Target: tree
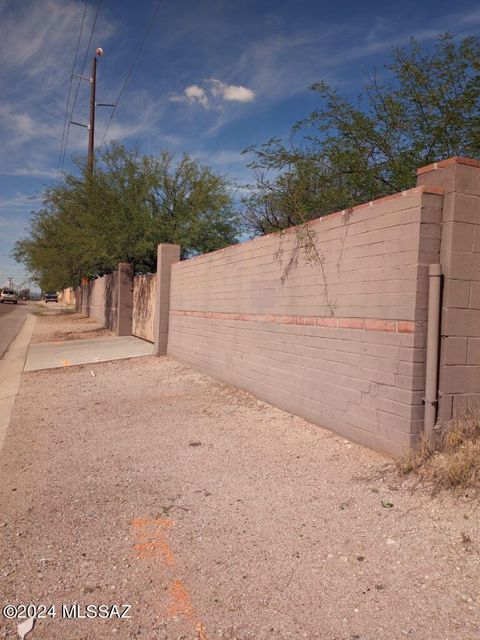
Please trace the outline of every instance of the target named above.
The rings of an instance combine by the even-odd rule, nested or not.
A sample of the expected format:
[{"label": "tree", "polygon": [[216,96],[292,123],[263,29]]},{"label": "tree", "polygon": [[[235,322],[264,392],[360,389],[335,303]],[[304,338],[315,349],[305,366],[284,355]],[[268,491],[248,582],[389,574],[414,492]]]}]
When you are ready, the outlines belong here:
[{"label": "tree", "polygon": [[28,236],[18,241],[13,250],[14,257],[25,265],[41,288],[47,290],[76,286],[82,276],[93,277],[114,271],[120,261],[134,262],[137,272],[144,273],[156,270],[156,247],[159,242],[179,243],[182,250],[182,257],[214,250],[236,242],[238,222],[228,184],[224,178],[184,154],[177,163],[170,152],[163,151],[159,157],[143,156],[115,143],[101,155],[94,176],[83,165],[79,176],[67,175],[64,183],[47,189],[44,194],[42,208],[32,214]]},{"label": "tree", "polygon": [[288,145],[276,137],[261,146],[246,149],[256,155],[250,165],[257,171],[257,183],[243,203],[247,225],[256,233],[264,234],[306,221],[414,186],[418,167],[455,155],[480,156],[480,38],[468,37],[457,44],[449,33],[440,37],[431,51],[425,49],[413,38],[407,48],[393,48],[391,64],[386,67],[390,79],[383,83],[379,81],[375,73],[369,78],[363,93],[354,104],[321,81],[310,88],[320,96],[320,107],[294,126]]}]

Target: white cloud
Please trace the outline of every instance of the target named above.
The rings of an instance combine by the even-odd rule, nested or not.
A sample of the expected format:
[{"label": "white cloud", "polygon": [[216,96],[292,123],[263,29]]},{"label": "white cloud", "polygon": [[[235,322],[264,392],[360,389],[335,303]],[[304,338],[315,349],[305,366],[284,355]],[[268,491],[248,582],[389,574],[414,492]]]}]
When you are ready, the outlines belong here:
[{"label": "white cloud", "polygon": [[[105,139],[106,145],[113,140],[124,142],[129,138],[146,135],[150,137],[156,134],[157,130],[157,122],[162,117],[164,105],[161,98],[155,99],[148,90],[143,90],[129,91],[128,99],[121,103],[121,107],[116,113],[109,125],[108,132]],[[97,125],[96,147],[102,142],[107,123],[109,123],[110,113],[106,111],[98,114]],[[137,117],[139,113],[143,114],[141,118]]]},{"label": "white cloud", "polygon": [[253,102],[255,99],[255,91],[241,85],[228,85],[215,78],[211,78],[209,81],[212,85],[211,90],[214,96],[220,96],[223,100],[228,101],[245,102],[243,103]]},{"label": "white cloud", "polygon": [[197,102],[206,108],[208,105],[208,98],[204,89],[199,86],[194,84],[187,87],[184,92],[187,99],[191,102]]},{"label": "white cloud", "polygon": [[208,88],[211,94],[211,98],[207,94],[207,90],[197,84],[188,85],[181,94],[172,94],[169,99],[174,102],[187,102],[191,104],[198,104],[207,109],[211,107],[220,108],[221,101],[246,103],[255,101],[255,91],[241,85],[226,84],[216,78],[211,78],[205,81],[209,84]]},{"label": "white cloud", "polygon": [[[0,145],[4,152],[0,159],[0,174],[33,176],[50,178],[56,176],[55,166],[58,162],[63,126],[66,95],[74,52],[85,4],[82,0],[25,0],[19,3],[14,0],[4,0],[0,5]],[[83,58],[95,13],[95,6],[89,2],[75,71],[80,73]],[[114,27],[104,12],[100,12],[94,33],[104,44],[114,32]],[[88,87],[81,85],[74,119],[82,120],[82,114],[88,114]],[[85,149],[86,142],[85,130],[79,136],[71,127],[68,154],[75,150]],[[74,81],[73,95],[77,86]]]},{"label": "white cloud", "polygon": [[[19,3],[9,0],[0,5],[0,48],[1,52],[0,67],[2,74],[16,72],[16,81],[39,82],[34,87],[36,91],[41,90],[42,95],[49,95],[52,89],[56,90],[59,84],[65,83],[68,79],[72,60],[72,48],[77,39],[80,23],[85,4],[80,0],[38,0]],[[97,36],[102,39],[102,43],[114,33],[114,27],[100,12],[95,31]],[[84,52],[95,12],[94,5],[88,4],[80,50]],[[27,93],[23,92],[23,99],[28,102],[28,97],[38,98],[38,94],[31,91]],[[83,56],[79,55],[77,65]]]},{"label": "white cloud", "polygon": [[377,40],[379,35],[387,30],[388,25],[384,17],[379,16],[374,17],[374,23],[370,30],[367,33],[365,38],[367,42],[371,42]]},{"label": "white cloud", "polygon": [[205,108],[209,108],[209,102],[208,97],[205,90],[198,85],[194,84],[185,88],[182,94],[172,94],[169,98],[170,101],[175,102],[188,102],[191,104],[199,104]]},{"label": "white cloud", "polygon": [[[27,194],[17,193],[10,197],[0,197],[0,209],[23,208],[31,207],[35,203],[40,201],[40,197],[37,195],[32,196]],[[0,215],[0,226],[3,226],[5,224],[5,220]]]},{"label": "white cloud", "polygon": [[49,178],[53,179],[57,177],[57,169],[49,168],[44,168],[44,161],[37,165],[29,162],[23,167],[19,167],[11,169],[7,168],[0,168],[0,175],[5,176],[20,176],[32,178]]},{"label": "white cloud", "polygon": [[[311,84],[322,79],[336,87],[357,85],[362,82],[362,61],[369,56],[386,53],[394,46],[406,46],[412,34],[422,43],[434,41],[440,34],[450,29],[458,39],[468,34],[462,30],[469,29],[471,34],[480,24],[480,10],[476,9],[468,12],[439,15],[425,27],[421,21],[414,22],[389,21],[380,16],[376,18],[373,25],[363,30],[359,25],[346,22],[322,25],[321,29],[309,29],[292,32],[266,30],[266,35],[248,41],[234,61],[226,59],[223,69],[216,72],[216,77],[240,77],[246,80],[248,86],[258,90],[258,99],[263,107],[274,104],[294,95],[306,94]],[[217,134],[220,129],[237,117],[238,113],[224,110],[213,127],[206,131],[207,135]],[[338,47],[340,41],[344,46]]]}]

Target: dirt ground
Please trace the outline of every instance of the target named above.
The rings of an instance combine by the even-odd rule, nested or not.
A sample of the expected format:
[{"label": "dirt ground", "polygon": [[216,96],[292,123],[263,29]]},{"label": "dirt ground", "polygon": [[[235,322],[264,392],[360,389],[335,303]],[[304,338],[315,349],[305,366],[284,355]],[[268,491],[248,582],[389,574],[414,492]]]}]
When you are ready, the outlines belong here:
[{"label": "dirt ground", "polygon": [[106,337],[113,334],[113,332],[102,327],[99,323],[92,319],[83,317],[79,313],[71,312],[56,312],[39,310],[37,314],[37,320],[35,333],[31,343],[57,342],[100,337]]},{"label": "dirt ground", "polygon": [[[43,639],[250,640],[398,640],[477,640],[480,636],[480,506],[467,495],[456,498],[446,495],[434,497],[398,478],[389,459],[255,399],[249,394],[219,383],[170,358],[150,357],[24,374],[0,461],[1,602],[56,605],[55,617],[38,620],[27,640]],[[62,619],[61,606],[78,603],[82,614],[87,604],[130,605],[129,619]],[[0,638],[17,638],[15,621],[1,621]],[[46,336],[46,327],[39,322],[36,328]]]}]

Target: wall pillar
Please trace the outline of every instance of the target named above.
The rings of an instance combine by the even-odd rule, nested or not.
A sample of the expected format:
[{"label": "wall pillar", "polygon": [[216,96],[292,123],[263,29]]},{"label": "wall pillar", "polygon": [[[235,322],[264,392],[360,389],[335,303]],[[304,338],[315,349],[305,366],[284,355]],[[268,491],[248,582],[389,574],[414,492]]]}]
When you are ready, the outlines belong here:
[{"label": "wall pillar", "polygon": [[133,265],[130,263],[119,263],[117,276],[118,280],[117,293],[117,305],[116,332],[116,336],[128,336],[132,334],[133,297]]},{"label": "wall pillar", "polygon": [[156,307],[154,331],[154,335],[155,355],[163,355],[167,352],[168,334],[168,329],[170,305],[170,292],[171,270],[173,264],[179,262],[180,258],[180,245],[162,243],[158,245],[157,256],[156,295]]},{"label": "wall pillar", "polygon": [[424,185],[442,187],[444,191],[440,260],[444,277],[443,290],[440,353],[438,422],[449,421],[468,404],[480,404],[480,161],[455,157],[418,169],[418,185]]}]

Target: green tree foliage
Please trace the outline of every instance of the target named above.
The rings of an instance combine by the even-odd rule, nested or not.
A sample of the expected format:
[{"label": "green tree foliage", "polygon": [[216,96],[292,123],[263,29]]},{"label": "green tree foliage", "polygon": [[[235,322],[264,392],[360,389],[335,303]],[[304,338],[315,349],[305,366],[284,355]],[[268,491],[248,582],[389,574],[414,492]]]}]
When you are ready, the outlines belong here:
[{"label": "green tree foliage", "polygon": [[28,236],[18,241],[13,250],[14,257],[25,265],[39,286],[45,290],[53,290],[77,285],[82,276],[93,277],[114,271],[119,261],[134,262],[137,274],[156,270],[156,245],[162,241],[181,245],[183,257],[194,254],[211,251],[236,242],[238,223],[226,180],[192,159],[186,153],[177,163],[170,152],[164,151],[159,157],[143,156],[114,143],[100,158],[93,176],[83,166],[79,176],[67,175],[64,183],[45,190],[42,209],[32,214]]},{"label": "green tree foliage", "polygon": [[321,81],[310,88],[320,96],[320,108],[294,126],[288,144],[275,137],[260,147],[246,150],[255,154],[251,167],[257,171],[257,182],[243,204],[247,225],[256,233],[268,233],[414,186],[417,167],[455,155],[480,157],[480,38],[468,37],[457,43],[446,33],[428,51],[412,38],[408,47],[393,49],[391,64],[386,67],[385,80],[380,81],[375,74],[368,79],[364,92],[354,104]]}]

